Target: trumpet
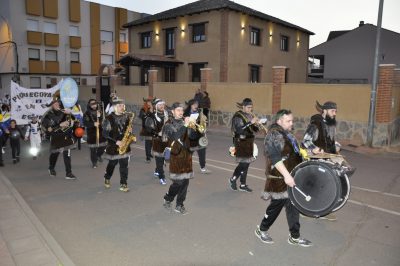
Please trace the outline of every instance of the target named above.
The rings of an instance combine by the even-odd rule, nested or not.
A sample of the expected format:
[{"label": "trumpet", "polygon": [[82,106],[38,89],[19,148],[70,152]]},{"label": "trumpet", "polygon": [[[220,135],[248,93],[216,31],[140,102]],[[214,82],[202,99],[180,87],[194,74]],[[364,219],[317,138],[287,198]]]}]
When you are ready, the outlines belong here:
[{"label": "trumpet", "polygon": [[189,121],[188,127],[197,131],[202,134],[206,131],[206,127],[203,125],[196,123],[196,121]]},{"label": "trumpet", "polygon": [[[260,130],[264,130],[266,134],[268,131],[268,129],[264,126],[265,125],[259,122],[258,120],[256,123],[255,121],[255,126],[259,128]],[[252,118],[253,118],[257,117],[258,118],[255,114],[251,112],[250,115],[251,113]]]}]

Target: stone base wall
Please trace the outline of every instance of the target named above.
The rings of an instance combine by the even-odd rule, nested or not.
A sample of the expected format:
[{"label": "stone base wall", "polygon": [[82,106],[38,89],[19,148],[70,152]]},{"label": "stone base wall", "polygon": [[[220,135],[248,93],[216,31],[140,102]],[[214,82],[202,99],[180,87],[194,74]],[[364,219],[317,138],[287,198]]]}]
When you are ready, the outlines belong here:
[{"label": "stone base wall", "polygon": [[[368,124],[364,122],[344,121],[338,120],[337,129],[337,140],[340,141],[344,140],[356,145],[360,145],[366,143],[367,130]],[[391,145],[400,142],[400,117],[391,123],[376,123],[374,131],[373,146],[380,147]],[[210,113],[209,122],[210,126],[224,126],[230,129],[231,125],[231,120],[234,113],[217,111],[211,111]],[[307,126],[309,124],[310,118],[298,117],[294,117],[294,132],[296,136],[301,137],[303,136]],[[267,127],[272,123],[272,115],[262,116],[268,119]]]}]

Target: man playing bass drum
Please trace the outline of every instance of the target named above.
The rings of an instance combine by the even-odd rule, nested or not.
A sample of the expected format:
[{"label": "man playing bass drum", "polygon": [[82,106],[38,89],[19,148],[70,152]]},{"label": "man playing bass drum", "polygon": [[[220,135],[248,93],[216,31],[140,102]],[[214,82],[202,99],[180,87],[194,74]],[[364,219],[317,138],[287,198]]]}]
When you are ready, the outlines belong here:
[{"label": "man playing bass drum", "polygon": [[155,98],[152,102],[154,106],[154,112],[149,113],[145,121],[145,131],[150,133],[152,136],[152,149],[155,157],[156,167],[154,175],[159,178],[160,185],[166,185],[166,181],[164,171],[164,151],[167,146],[167,140],[164,140],[162,133],[162,129],[165,123],[168,119],[168,113],[165,109],[165,103],[162,99]]},{"label": "man playing bass drum", "polygon": [[44,132],[50,136],[50,146],[49,169],[50,176],[56,176],[55,166],[60,152],[64,153],[63,155],[66,173],[66,179],[71,180],[76,179],[76,176],[72,173],[71,164],[71,149],[76,147],[73,135],[73,125],[74,117],[69,109],[62,110],[62,105],[59,90],[53,96],[53,101],[47,106],[51,107],[43,116],[41,123]]},{"label": "man playing bass drum", "polygon": [[102,156],[104,152],[105,147],[107,143],[105,138],[103,136],[102,128],[103,116],[101,112],[98,107],[99,106],[95,99],[89,99],[86,111],[83,116],[83,123],[86,128],[87,134],[87,142],[90,149],[90,156],[93,168],[97,168],[97,162],[102,162]]},{"label": "man playing bass drum", "polygon": [[241,103],[236,104],[243,109],[238,111],[234,115],[232,119],[232,131],[234,144],[236,152],[236,160],[238,164],[234,171],[233,176],[229,180],[231,190],[237,191],[237,180],[240,179],[240,183],[239,190],[246,192],[252,192],[252,189],[249,188],[246,183],[247,174],[250,163],[257,159],[253,156],[254,142],[255,137],[254,133],[260,129],[255,125],[258,121],[258,117],[253,117],[252,113],[253,103],[250,98],[245,98]]},{"label": "man playing bass drum", "polygon": [[128,166],[131,153],[130,146],[126,147],[126,153],[120,154],[119,150],[123,147],[124,143],[122,141],[126,133],[130,134],[133,130],[132,115],[134,114],[125,113],[125,105],[123,99],[119,98],[115,98],[112,100],[113,112],[107,116],[102,126],[103,128],[103,135],[107,140],[107,144],[104,158],[109,160],[104,177],[105,178],[104,182],[105,188],[110,188],[111,184],[110,180],[113,174],[115,167],[119,162],[120,178],[120,191],[125,192],[130,191],[127,185],[128,173]]}]

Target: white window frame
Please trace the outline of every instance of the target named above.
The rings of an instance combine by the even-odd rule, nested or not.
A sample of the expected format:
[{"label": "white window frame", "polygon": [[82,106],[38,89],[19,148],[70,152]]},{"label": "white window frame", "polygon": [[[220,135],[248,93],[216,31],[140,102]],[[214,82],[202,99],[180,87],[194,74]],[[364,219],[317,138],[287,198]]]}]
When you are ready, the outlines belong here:
[{"label": "white window frame", "polygon": [[113,65],[114,64],[113,59],[113,55],[103,54],[101,54],[101,64]]},{"label": "white window frame", "polygon": [[[40,60],[40,49],[28,48],[28,56],[29,60]],[[35,56],[36,54],[37,52],[37,57]]]},{"label": "white window frame", "polygon": [[69,28],[69,36],[80,36],[79,27],[80,26],[70,25]]},{"label": "white window frame", "polygon": [[28,19],[27,20],[27,31],[34,31],[39,32],[39,22],[38,20]]},{"label": "white window frame", "polygon": [[57,50],[45,50],[45,61],[58,61],[58,54]]},{"label": "white window frame", "polygon": [[30,88],[41,88],[41,77],[30,77]]},{"label": "white window frame", "polygon": [[43,31],[46,33],[50,33],[55,34],[59,33],[57,31],[57,24],[52,22],[44,22],[44,26]]},{"label": "white window frame", "polygon": [[[76,63],[80,62],[80,56],[79,52],[72,52],[71,50],[70,55],[70,62],[72,62]],[[76,57],[77,55],[77,59],[76,61]]]},{"label": "white window frame", "polygon": [[110,31],[101,30],[100,33],[100,40],[106,42],[112,42],[113,40],[113,33],[114,32]]}]

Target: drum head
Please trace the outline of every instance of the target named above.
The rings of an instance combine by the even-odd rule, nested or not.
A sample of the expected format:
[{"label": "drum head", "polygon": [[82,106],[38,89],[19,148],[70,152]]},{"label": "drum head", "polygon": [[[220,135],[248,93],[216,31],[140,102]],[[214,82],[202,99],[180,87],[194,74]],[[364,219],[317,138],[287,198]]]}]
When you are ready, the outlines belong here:
[{"label": "drum head", "polygon": [[342,193],[342,189],[339,178],[336,176],[336,172],[332,169],[330,165],[319,161],[308,161],[300,164],[292,171],[292,176],[294,176],[296,186],[307,195],[311,196],[311,198],[308,202],[305,197],[298,191],[292,188],[288,189],[289,197],[296,208],[302,213],[308,216],[315,217],[323,216],[329,214],[335,207]]}]

